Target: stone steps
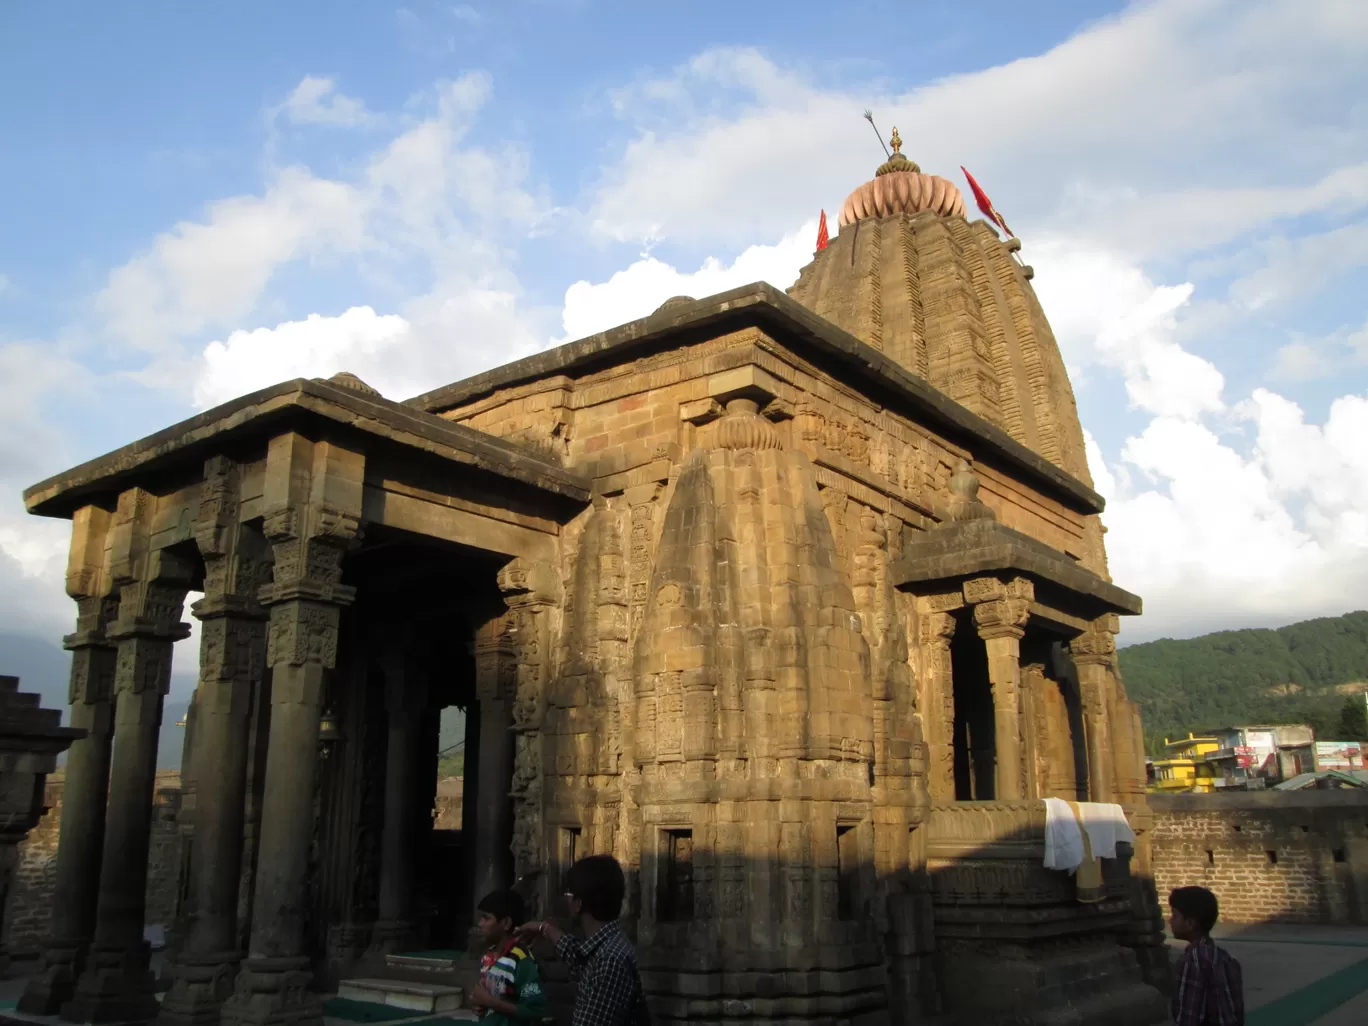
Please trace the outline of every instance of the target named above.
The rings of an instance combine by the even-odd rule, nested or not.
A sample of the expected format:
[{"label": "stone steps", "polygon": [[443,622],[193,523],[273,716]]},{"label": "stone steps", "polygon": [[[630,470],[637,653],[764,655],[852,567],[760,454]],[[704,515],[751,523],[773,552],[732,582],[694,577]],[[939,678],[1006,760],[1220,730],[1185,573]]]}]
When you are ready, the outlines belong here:
[{"label": "stone steps", "polygon": [[338,988],[338,997],[350,1000],[384,1005],[421,1015],[456,1011],[462,1008],[464,993],[460,987],[434,983],[424,983],[393,979],[366,978],[341,981]]}]

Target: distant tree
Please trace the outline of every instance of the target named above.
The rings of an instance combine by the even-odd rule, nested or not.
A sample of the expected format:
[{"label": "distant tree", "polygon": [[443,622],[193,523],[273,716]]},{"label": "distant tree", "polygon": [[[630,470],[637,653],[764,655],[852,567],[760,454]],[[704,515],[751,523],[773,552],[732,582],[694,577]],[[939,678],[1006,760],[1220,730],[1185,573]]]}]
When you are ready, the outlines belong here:
[{"label": "distant tree", "polygon": [[1359,695],[1346,699],[1340,711],[1336,740],[1347,741],[1368,741],[1368,709],[1366,709],[1363,696]]}]

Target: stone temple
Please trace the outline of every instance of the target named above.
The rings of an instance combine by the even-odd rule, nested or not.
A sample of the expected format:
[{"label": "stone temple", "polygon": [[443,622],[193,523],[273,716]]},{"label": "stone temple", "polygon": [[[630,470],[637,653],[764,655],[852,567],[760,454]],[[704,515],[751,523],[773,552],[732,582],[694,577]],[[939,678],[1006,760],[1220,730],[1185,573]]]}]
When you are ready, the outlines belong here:
[{"label": "stone temple", "polygon": [[[662,1022],[1138,1024],[1162,1019],[1169,971],[1152,877],[1140,720],[1116,672],[1117,616],[1140,612],[1140,599],[1111,583],[1073,392],[1017,243],[966,217],[960,191],[897,153],[844,202],[838,233],[786,294],[760,283],[702,299],[672,298],[650,316],[397,403],[350,375],[281,383],[211,410],[28,489],[29,511],[73,521],[67,589],[75,602],[69,722],[84,731],[67,762],[51,941],[19,1007],[77,1022],[318,1024],[324,995],[343,978],[383,973],[398,953],[461,948],[478,895],[516,882],[542,916],[562,910],[560,876],[577,856],[606,851],[629,869],[629,919],[656,1019]],[[190,592],[203,639],[186,749],[181,895],[168,990],[158,1003],[142,926],[156,748],[171,655]],[[1045,797],[1122,804],[1136,833],[1086,900],[1072,875],[1043,868]],[[455,837],[432,829],[439,713],[451,705],[467,711],[464,827]]]}]

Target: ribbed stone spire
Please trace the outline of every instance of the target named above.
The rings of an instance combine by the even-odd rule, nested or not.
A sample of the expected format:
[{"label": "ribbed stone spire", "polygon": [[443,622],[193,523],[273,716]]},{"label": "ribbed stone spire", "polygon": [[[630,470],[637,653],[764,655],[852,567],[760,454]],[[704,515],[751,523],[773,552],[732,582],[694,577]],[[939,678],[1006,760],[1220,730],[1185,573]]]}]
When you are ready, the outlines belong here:
[{"label": "ribbed stone spire", "polygon": [[963,198],[952,182],[922,172],[901,153],[901,140],[894,130],[894,152],[872,180],[851,193],[841,213],[841,230],[802,272],[788,293],[818,314],[854,334],[1080,480],[1090,483],[1075,401],[1056,342],[1030,283],[1030,270],[1014,260],[1017,240],[1002,241],[984,221],[967,222]]}]

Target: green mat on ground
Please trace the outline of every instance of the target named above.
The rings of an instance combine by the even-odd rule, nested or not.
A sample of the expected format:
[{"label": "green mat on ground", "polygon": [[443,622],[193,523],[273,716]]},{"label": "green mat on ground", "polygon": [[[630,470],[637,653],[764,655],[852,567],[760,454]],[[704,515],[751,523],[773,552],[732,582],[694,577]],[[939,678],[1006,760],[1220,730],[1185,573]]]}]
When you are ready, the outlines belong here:
[{"label": "green mat on ground", "polygon": [[1247,1026],[1306,1026],[1368,988],[1368,959],[1346,967],[1294,992],[1248,1012],[1246,1018]]},{"label": "green mat on ground", "polygon": [[412,1010],[396,1008],[382,1003],[367,1002],[335,996],[324,1003],[324,1017],[341,1019],[353,1022],[366,1023],[389,1022],[404,1019],[413,1019],[423,1014]]}]

